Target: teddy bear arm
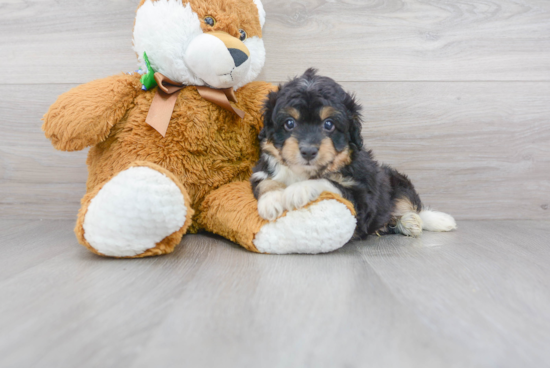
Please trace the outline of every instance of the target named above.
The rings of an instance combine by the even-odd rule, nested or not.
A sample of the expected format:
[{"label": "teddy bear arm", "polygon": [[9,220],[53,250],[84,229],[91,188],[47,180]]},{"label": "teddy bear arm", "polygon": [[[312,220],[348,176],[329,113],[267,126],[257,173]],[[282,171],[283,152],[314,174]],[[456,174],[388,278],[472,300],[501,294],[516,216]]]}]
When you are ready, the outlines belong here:
[{"label": "teddy bear arm", "polygon": [[314,254],[331,252],[341,247],[349,241],[353,235],[356,227],[355,210],[352,204],[343,198],[333,193],[326,192],[302,209],[285,213],[275,221],[270,222],[261,218],[258,212],[258,203],[253,194],[250,181],[227,184],[209,194],[200,207],[200,213],[197,219],[199,223],[205,230],[222,236],[240,245],[250,251],[260,253],[283,254],[303,253]]},{"label": "teddy bear arm", "polygon": [[259,216],[257,209],[257,202],[252,193],[251,187],[249,181],[232,183],[227,184],[209,194],[202,204],[199,211],[198,222],[205,230],[222,236],[242,246],[246,249],[253,252],[259,252],[253,243],[255,234],[268,222]]},{"label": "teddy bear arm", "polygon": [[42,128],[46,136],[52,143],[56,149],[66,151],[77,151],[101,142],[107,138],[112,127],[122,119],[132,104],[134,99],[141,90],[141,83],[137,74],[131,75],[122,74],[86,83],[62,94],[45,115]]}]

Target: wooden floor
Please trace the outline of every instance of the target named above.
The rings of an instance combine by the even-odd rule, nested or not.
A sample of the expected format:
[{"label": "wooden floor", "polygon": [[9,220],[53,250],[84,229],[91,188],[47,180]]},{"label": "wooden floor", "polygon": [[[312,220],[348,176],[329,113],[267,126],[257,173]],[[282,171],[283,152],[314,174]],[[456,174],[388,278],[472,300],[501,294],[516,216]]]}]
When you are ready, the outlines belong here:
[{"label": "wooden floor", "polygon": [[550,221],[461,222],[459,232],[444,234],[427,233],[420,239],[391,236],[351,244],[333,254],[317,256],[270,256],[248,253],[227,241],[207,234],[186,237],[175,253],[165,257],[132,261],[105,259],[95,256],[76,243],[70,221],[17,221],[1,220],[0,225],[0,367],[117,367],[515,367],[550,367],[550,243]]}]

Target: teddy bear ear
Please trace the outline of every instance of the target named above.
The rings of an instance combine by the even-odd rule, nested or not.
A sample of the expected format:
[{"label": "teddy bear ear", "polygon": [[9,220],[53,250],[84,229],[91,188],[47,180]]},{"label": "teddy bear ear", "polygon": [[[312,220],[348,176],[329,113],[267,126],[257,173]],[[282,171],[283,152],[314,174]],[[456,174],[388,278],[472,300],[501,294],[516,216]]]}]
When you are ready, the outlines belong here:
[{"label": "teddy bear ear", "polygon": [[262,28],[263,28],[266,20],[266,13],[265,11],[262,3],[261,0],[253,0],[257,7],[258,7],[260,22]]}]

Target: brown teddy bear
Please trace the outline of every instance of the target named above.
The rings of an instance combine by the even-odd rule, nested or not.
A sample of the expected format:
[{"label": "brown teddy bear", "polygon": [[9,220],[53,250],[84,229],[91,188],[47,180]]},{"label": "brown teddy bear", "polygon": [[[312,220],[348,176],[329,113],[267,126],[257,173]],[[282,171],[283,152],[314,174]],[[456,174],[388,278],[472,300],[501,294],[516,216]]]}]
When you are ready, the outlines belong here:
[{"label": "brown teddy bear", "polygon": [[134,27],[134,46],[142,72],[118,75],[82,85],[60,96],[44,117],[43,131],[58,150],[75,151],[91,147],[88,158],[89,176],[75,231],[80,242],[94,253],[110,257],[135,258],[171,253],[184,234],[205,230],[221,235],[254,252],[283,254],[292,253],[324,253],[340,248],[352,237],[356,224],[352,204],[333,194],[326,193],[305,208],[285,214],[274,222],[268,222],[259,217],[256,202],[248,180],[259,155],[258,135],[262,127],[262,109],[265,97],[274,86],[263,82],[253,82],[265,63],[265,50],[261,35],[266,15],[260,0],[140,0]]}]

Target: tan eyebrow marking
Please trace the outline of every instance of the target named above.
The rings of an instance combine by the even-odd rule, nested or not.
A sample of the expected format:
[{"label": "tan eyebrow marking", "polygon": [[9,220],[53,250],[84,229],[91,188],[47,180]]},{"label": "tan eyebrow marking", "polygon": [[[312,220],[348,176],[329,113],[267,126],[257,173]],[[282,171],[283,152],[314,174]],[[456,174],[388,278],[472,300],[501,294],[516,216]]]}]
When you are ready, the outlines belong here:
[{"label": "tan eyebrow marking", "polygon": [[320,116],[321,120],[324,120],[328,118],[333,115],[336,111],[333,107],[329,106],[324,106],[326,107],[321,108],[320,112]]},{"label": "tan eyebrow marking", "polygon": [[296,120],[299,120],[300,118],[300,112],[296,109],[292,107],[289,107],[285,109],[286,112]]}]

